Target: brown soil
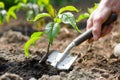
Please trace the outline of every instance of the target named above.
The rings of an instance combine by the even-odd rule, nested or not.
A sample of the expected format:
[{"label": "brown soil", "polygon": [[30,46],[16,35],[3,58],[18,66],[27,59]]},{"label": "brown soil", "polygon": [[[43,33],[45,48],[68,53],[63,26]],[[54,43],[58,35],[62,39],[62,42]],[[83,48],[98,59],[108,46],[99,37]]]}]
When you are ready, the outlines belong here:
[{"label": "brown soil", "polygon": [[[29,38],[29,37],[24,35],[23,32],[20,31],[15,28],[14,29],[10,27],[9,29],[4,29],[7,27],[2,27],[3,29],[1,30],[0,31],[0,63],[0,80],[120,80],[120,58],[118,58],[112,57],[113,51],[114,48],[116,44],[120,43],[120,31],[119,26],[116,25],[111,33],[105,37],[104,37],[99,40],[92,43],[85,42],[78,46],[73,48],[70,53],[75,53],[79,55],[79,56],[70,69],[71,70],[64,71],[60,71],[48,65],[44,64],[39,64],[39,61],[46,52],[47,54],[48,41],[46,38],[46,36],[40,40],[38,40],[36,45],[35,46],[31,46],[30,50],[31,56],[29,59],[26,58],[24,54],[23,49],[24,44]],[[63,29],[62,27],[59,35],[58,35],[53,44],[50,48],[50,50],[57,50],[61,52],[63,52],[67,45],[75,38],[79,35],[75,30],[71,29],[67,29],[63,27]],[[30,31],[32,31],[31,33],[35,31],[31,29]],[[29,27],[28,29],[28,33],[30,33],[29,31]],[[86,30],[82,30],[83,32]]]}]

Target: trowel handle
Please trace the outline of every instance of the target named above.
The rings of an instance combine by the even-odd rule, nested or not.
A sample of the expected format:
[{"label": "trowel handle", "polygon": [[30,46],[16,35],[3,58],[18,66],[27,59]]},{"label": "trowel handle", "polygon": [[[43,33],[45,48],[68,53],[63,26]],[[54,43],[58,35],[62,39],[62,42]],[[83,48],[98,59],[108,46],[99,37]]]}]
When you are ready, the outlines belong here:
[{"label": "trowel handle", "polygon": [[[74,45],[78,45],[84,41],[93,37],[92,30],[92,28],[88,30],[79,36],[75,39],[72,41],[76,44]],[[117,14],[112,13],[109,17],[106,22],[102,24],[102,29],[107,25],[109,25],[115,21],[117,20]]]}]

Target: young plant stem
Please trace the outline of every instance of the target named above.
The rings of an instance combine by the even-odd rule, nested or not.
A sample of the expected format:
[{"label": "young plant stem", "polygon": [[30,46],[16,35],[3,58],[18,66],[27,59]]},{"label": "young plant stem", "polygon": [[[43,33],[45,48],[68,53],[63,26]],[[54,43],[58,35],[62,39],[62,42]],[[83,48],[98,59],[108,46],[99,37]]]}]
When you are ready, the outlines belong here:
[{"label": "young plant stem", "polygon": [[41,64],[45,64],[45,62],[48,56],[50,48],[50,43],[49,41],[47,49],[47,53],[44,55],[43,56],[39,62]]}]

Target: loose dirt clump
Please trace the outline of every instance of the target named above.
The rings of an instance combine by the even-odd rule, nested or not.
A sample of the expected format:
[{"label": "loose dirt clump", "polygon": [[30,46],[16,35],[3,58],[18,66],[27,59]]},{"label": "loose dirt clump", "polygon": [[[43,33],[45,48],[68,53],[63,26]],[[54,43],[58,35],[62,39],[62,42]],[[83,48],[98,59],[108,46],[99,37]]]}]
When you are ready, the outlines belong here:
[{"label": "loose dirt clump", "polygon": [[1,37],[0,41],[3,42],[3,41],[7,43],[22,43],[26,42],[29,38],[27,36],[23,36],[20,32],[13,31],[11,30],[7,32],[4,32],[2,37]]}]

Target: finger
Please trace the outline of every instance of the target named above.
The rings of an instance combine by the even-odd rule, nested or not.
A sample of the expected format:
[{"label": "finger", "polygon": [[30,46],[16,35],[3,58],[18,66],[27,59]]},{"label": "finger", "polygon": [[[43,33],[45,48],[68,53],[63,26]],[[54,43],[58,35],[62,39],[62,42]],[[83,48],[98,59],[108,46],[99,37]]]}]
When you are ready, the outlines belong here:
[{"label": "finger", "polygon": [[112,23],[106,32],[106,34],[110,33],[112,30],[114,26]]},{"label": "finger", "polygon": [[[102,28],[102,25],[107,19],[109,16],[111,12],[111,10],[107,8],[106,8],[106,10],[103,10],[103,13],[100,14],[99,12],[96,12],[96,14],[97,16],[95,16],[93,21],[93,31],[92,32],[93,33],[93,38],[94,38],[94,40],[98,40],[100,38],[101,35],[101,28]],[[100,11],[101,11],[101,10]],[[104,13],[104,14],[103,14]],[[98,15],[97,14],[98,14]]]},{"label": "finger", "polygon": [[109,25],[111,26],[106,26],[102,32],[101,37],[103,37],[111,32],[113,28],[113,24]]},{"label": "finger", "polygon": [[91,28],[93,25],[93,21],[94,15],[93,17],[95,10],[90,16],[88,20],[87,21],[87,30]]},{"label": "finger", "polygon": [[93,22],[92,18],[89,18],[87,21],[87,30],[91,28],[93,26]]},{"label": "finger", "polygon": [[109,26],[104,26],[104,27],[101,32],[101,36],[105,35],[106,31],[107,31]]},{"label": "finger", "polygon": [[101,34],[101,23],[99,22],[95,22],[93,26],[92,35],[93,33],[93,38],[95,41],[99,39]]}]

